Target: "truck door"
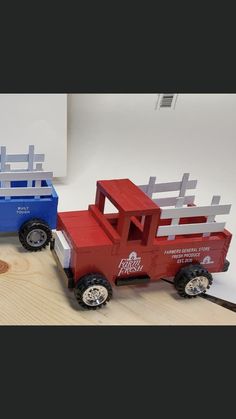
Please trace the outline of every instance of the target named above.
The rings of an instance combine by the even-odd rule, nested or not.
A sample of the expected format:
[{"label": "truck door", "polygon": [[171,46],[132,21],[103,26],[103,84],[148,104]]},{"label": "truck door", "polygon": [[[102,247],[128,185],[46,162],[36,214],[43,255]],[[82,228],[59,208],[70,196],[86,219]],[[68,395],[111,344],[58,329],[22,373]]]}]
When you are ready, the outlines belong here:
[{"label": "truck door", "polygon": [[120,246],[115,249],[113,254],[119,255],[124,261],[135,254],[145,259],[145,266],[147,270],[151,263],[151,254],[153,250],[153,245],[156,232],[157,218],[155,214],[139,215],[136,216],[126,217],[126,220],[122,222],[123,228],[121,232],[121,241]]},{"label": "truck door", "polygon": [[145,283],[150,280],[150,274],[153,255],[153,243],[155,235],[156,224],[157,220],[154,214],[139,215],[137,216],[130,216],[123,224],[123,234],[120,248],[116,248],[118,259],[117,257],[116,276],[115,283],[120,286],[123,285]]}]

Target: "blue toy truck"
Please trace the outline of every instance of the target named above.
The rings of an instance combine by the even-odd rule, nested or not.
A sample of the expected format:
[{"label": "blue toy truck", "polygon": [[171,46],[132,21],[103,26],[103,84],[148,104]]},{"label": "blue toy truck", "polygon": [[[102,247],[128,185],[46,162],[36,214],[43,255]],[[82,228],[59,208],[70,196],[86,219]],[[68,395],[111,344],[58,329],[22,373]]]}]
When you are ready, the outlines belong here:
[{"label": "blue toy truck", "polygon": [[[0,232],[18,232],[19,239],[24,248],[30,251],[38,251],[47,246],[52,241],[52,230],[56,228],[57,220],[57,213],[58,197],[52,183],[53,172],[44,172],[42,166],[44,159],[44,154],[34,154],[34,146],[29,146],[29,154],[6,154],[6,147],[1,147],[0,164],[1,162],[0,177]],[[19,168],[22,164],[26,164],[26,169]],[[12,165],[17,167],[11,168]]]}]

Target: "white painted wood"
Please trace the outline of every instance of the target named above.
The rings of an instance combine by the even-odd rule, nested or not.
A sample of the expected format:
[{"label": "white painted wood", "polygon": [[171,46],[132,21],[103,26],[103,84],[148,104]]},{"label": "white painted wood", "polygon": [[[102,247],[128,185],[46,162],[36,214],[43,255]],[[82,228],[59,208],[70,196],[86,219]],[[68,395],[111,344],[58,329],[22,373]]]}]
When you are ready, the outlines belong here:
[{"label": "white painted wood", "polygon": [[[30,173],[23,173],[18,169],[10,173],[5,173],[10,171],[10,165],[5,163],[6,161],[14,159],[14,163],[21,161],[26,156],[28,161],[28,171],[33,171],[34,167],[34,161],[37,161],[38,159],[43,160],[39,154],[35,156],[34,151],[34,145],[29,145],[29,151],[28,156],[26,155],[6,155],[6,147],[2,147],[2,152],[0,157],[2,162],[2,170],[4,167],[5,171],[2,175],[2,179],[7,179],[0,184],[4,188],[11,188],[11,184],[10,181],[17,180],[27,180],[27,187],[32,187],[32,181],[30,177]],[[41,179],[35,182],[35,188],[41,188]],[[6,200],[11,198],[13,195],[12,191],[11,194],[6,193],[5,198]],[[35,195],[35,199],[40,199],[40,195]],[[42,165],[40,162],[38,168],[42,169]],[[35,177],[31,178],[35,181]],[[15,191],[18,194],[19,190]],[[23,194],[26,196],[26,193]],[[0,176],[1,178],[1,173]]]},{"label": "white painted wood", "polygon": [[[176,204],[176,208],[182,207],[184,203],[184,196],[177,198]],[[171,226],[175,226],[179,224],[179,217],[175,218],[173,218],[171,224]],[[169,235],[168,238],[168,240],[173,240],[175,239],[175,235]],[[182,193],[185,193],[185,188],[186,184],[184,184],[182,189]]]},{"label": "white painted wood", "polygon": [[18,171],[16,172],[13,171],[9,172],[0,172],[0,181],[13,181],[36,180],[52,180],[53,174],[52,172],[37,171],[27,172]]},{"label": "white painted wood", "polygon": [[62,267],[65,269],[70,267],[71,250],[70,246],[65,237],[62,231],[55,231],[54,236],[55,240],[55,244],[54,249],[57,255]]},{"label": "white painted wood", "polygon": [[153,191],[155,187],[156,177],[150,177],[149,182],[148,186],[147,184],[146,194],[151,198],[152,198]]},{"label": "white painted wood", "polygon": [[10,164],[6,164],[8,165],[5,165],[5,171],[8,172],[15,173],[22,172],[23,169],[11,169],[11,168]]},{"label": "white painted wood", "polygon": [[[35,188],[40,188],[42,185],[42,180],[35,180]],[[30,159],[32,160],[31,165],[31,167],[29,164],[28,170],[34,170],[34,157]],[[30,182],[29,180],[27,186],[30,187],[32,186],[32,179]],[[30,150],[31,152],[30,148],[33,147],[33,155],[34,153],[34,146],[30,146],[29,149],[29,158],[30,156]],[[36,194],[35,199],[40,199],[40,197],[41,196],[37,195]]]},{"label": "white painted wood", "polygon": [[30,187],[20,188],[22,187],[16,188],[0,188],[0,196],[11,196],[9,197],[18,196],[48,196],[52,194],[52,187],[50,186],[48,187],[44,187],[38,188],[34,187]]},{"label": "white painted wood", "polygon": [[28,171],[32,171],[33,170],[34,160],[34,145],[29,145],[28,161]]},{"label": "white painted wood", "polygon": [[[1,155],[0,157],[1,161],[0,159],[1,163],[1,171],[4,172],[5,172],[6,158],[6,148],[5,146],[1,146]],[[5,182],[1,182],[1,187],[5,186]]]},{"label": "white painted wood", "polygon": [[35,170],[38,171],[42,171],[43,170],[42,163],[36,163],[36,167]]},{"label": "white painted wood", "polygon": [[[229,214],[230,212],[231,206],[230,204],[228,205],[214,205],[210,206],[192,207],[176,208],[166,209],[162,209],[161,215],[161,219],[178,218],[186,217],[205,216],[212,216],[224,214]],[[211,220],[209,217],[208,221],[214,221],[214,216]]]},{"label": "white painted wood", "polygon": [[[218,205],[220,201],[220,196],[215,196],[217,195],[213,196],[211,203],[212,207],[214,205]],[[216,214],[210,214],[207,218],[207,222],[214,222],[215,220],[215,215],[218,215]],[[203,237],[207,237],[211,235],[210,234],[209,232],[203,234]]]},{"label": "white painted wood", "polygon": [[[38,171],[34,170],[34,146],[30,144],[29,148],[28,159],[28,170],[23,171],[18,169],[11,171],[11,167],[6,162],[8,156],[6,153],[6,148],[5,146],[1,148],[2,153],[0,157],[1,157],[1,162],[0,183],[1,181],[0,196],[5,196],[5,199],[9,199],[14,196],[29,196],[33,195],[36,199],[40,199],[40,196],[46,196],[51,195],[52,191],[52,187],[42,187],[42,180],[51,180],[53,176],[52,172],[48,172]],[[27,188],[11,188],[11,181],[23,181],[27,180]],[[42,163],[36,167],[42,170]],[[35,180],[35,187],[32,187],[33,180]],[[22,155],[19,155],[18,162]]]},{"label": "white painted wood", "polygon": [[[177,198],[176,203],[176,208],[182,207],[184,204],[184,198],[186,193],[188,181],[189,181],[189,173],[184,173],[183,175],[179,193],[179,198]],[[180,224],[179,223],[179,217],[176,215],[175,215],[171,222],[171,224],[172,226]],[[173,240],[175,239],[175,235],[170,235],[169,237],[168,235],[168,240]]]},{"label": "white painted wood", "polygon": [[214,222],[212,223],[203,223],[189,224],[185,224],[173,226],[160,226],[158,229],[157,236],[160,237],[172,235],[193,234],[208,232],[218,232],[223,231],[225,227],[225,223],[218,222]]},{"label": "white painted wood", "polygon": [[[174,197],[168,197],[166,198],[161,198],[153,199],[153,203],[154,201],[158,206],[162,207],[171,206],[175,206],[178,198]],[[185,196],[184,199],[184,205],[193,204],[195,199],[195,196],[193,195],[191,196]]]},{"label": "white painted wood", "polygon": [[[155,185],[154,193],[162,192],[175,191],[179,191],[182,185],[182,181],[180,182],[171,182],[159,184]],[[188,181],[186,189],[195,189],[197,185],[197,180],[192,180]]]},{"label": "white painted wood", "polygon": [[[29,156],[28,158],[28,154],[7,154],[6,158],[6,162],[14,163],[23,162],[28,162]],[[34,154],[34,162],[44,162],[45,159],[45,155],[43,154]],[[0,157],[0,162],[1,160],[1,155]],[[2,151],[1,154],[2,156]]]},{"label": "white painted wood", "polygon": [[[6,164],[7,155],[6,152],[6,146],[2,146],[1,149],[1,171],[4,172],[10,169],[10,165],[8,164]],[[1,187],[10,188],[11,185],[9,181],[8,180],[0,182]],[[12,197],[6,196],[5,199],[9,200]]]},{"label": "white painted wood", "polygon": [[[164,192],[175,191],[179,191],[182,185],[182,181],[178,182],[172,182],[162,183],[156,184],[154,188],[153,193]],[[187,185],[186,189],[195,189],[197,185],[197,180],[189,180],[187,184]],[[147,188],[147,185],[140,185],[139,188],[145,192],[146,192]]]},{"label": "white painted wood", "polygon": [[184,173],[183,176],[181,185],[179,195],[181,197],[185,196],[186,192],[186,190],[188,189],[189,175],[191,174],[187,173]]},{"label": "white painted wood", "polygon": [[[42,183],[40,180],[37,180],[35,183],[35,188],[40,188]],[[35,195],[35,199],[39,199],[38,200],[40,199],[40,195]]]},{"label": "white painted wood", "polygon": [[6,146],[1,146],[1,154],[0,158],[1,166],[1,171],[5,171],[6,155]]},{"label": "white painted wood", "polygon": [[[34,165],[34,145],[29,145],[28,162],[28,171],[33,171]],[[32,187],[32,181],[30,180],[28,180],[27,185],[28,187]]]},{"label": "white painted wood", "polygon": [[[162,209],[161,216],[162,219],[171,219],[171,226],[160,226],[157,233],[158,236],[168,236],[168,240],[174,240],[176,234],[190,234],[205,233],[202,235],[207,236],[212,232],[222,231],[224,229],[225,223],[212,223],[214,220],[216,215],[225,214],[229,214],[232,205],[219,205],[216,196],[214,199],[211,206],[193,207],[189,207],[183,208],[183,205],[190,205],[194,203],[195,196],[185,196],[187,189],[192,189],[196,188],[197,180],[189,181],[189,173],[184,173],[181,182],[175,182],[156,184],[156,177],[150,177],[148,185],[140,185],[139,188],[152,198],[153,193],[173,191],[179,191],[179,197],[158,198],[153,200],[159,207],[168,206],[175,206],[175,208],[169,209]],[[183,225],[179,225],[180,218],[185,217],[193,217],[195,216],[201,216],[208,217],[206,223],[200,223]]]}]

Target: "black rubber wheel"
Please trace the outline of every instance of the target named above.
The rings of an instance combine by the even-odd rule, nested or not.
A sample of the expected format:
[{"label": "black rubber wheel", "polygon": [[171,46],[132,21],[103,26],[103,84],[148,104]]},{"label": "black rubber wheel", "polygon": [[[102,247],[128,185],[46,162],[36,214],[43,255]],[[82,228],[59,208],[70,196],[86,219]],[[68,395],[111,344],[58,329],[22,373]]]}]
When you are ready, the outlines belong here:
[{"label": "black rubber wheel", "polygon": [[105,277],[98,273],[91,273],[84,276],[80,279],[76,285],[74,290],[75,296],[79,304],[84,308],[92,310],[97,310],[95,309],[100,308],[108,302],[112,297],[112,288],[110,284]]},{"label": "black rubber wheel", "polygon": [[228,271],[230,264],[230,262],[226,259],[224,264],[223,271],[224,272]]},{"label": "black rubber wheel", "polygon": [[24,223],[21,227],[19,231],[19,239],[22,245],[26,250],[34,252],[39,251],[46,247],[51,241],[52,237],[52,233],[50,228],[46,222],[40,219],[35,218],[28,221]]},{"label": "black rubber wheel", "polygon": [[212,275],[202,266],[197,264],[195,265],[191,265],[181,268],[177,274],[174,279],[174,285],[180,296],[187,298],[192,298],[205,293],[212,283],[213,280]]}]

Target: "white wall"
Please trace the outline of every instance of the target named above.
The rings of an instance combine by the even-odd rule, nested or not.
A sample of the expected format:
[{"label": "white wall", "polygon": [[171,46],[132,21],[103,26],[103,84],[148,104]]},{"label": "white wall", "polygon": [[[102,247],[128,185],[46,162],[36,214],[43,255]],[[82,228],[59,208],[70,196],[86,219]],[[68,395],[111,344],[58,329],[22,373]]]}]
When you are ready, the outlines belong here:
[{"label": "white wall", "polygon": [[[217,217],[218,221],[226,220],[228,229],[234,233],[236,229],[235,211],[236,205],[235,185],[236,181],[235,143],[236,135],[236,94],[179,94],[174,112],[167,109],[155,110],[157,95],[145,94],[76,94],[68,96],[68,177],[56,186],[60,196],[59,210],[86,209],[89,203],[93,203],[97,179],[129,178],[139,185],[145,183],[150,175],[157,176],[159,181],[174,181],[179,179],[184,172],[190,172],[192,179],[198,179],[198,188],[196,192],[196,203],[209,205],[213,194],[222,195],[222,203],[234,203],[230,215]],[[229,272],[215,275],[214,285],[211,289],[214,295],[236,302],[236,247],[234,239],[229,252],[231,267]]]},{"label": "white wall", "polygon": [[44,166],[45,170],[53,171],[55,176],[66,176],[67,154],[67,98],[65,94],[0,94],[0,144],[7,146],[7,153],[27,153],[29,144],[34,144],[36,152],[45,154],[45,162]]},{"label": "white wall", "polygon": [[[68,95],[68,129],[70,153],[70,159],[69,176],[76,164],[79,179],[86,177],[90,188],[98,178],[129,177],[135,181],[142,183],[149,175],[156,175],[161,181],[180,177],[183,172],[190,172],[194,178],[198,177],[200,191],[205,190],[209,191],[209,195],[224,192],[226,198],[231,199],[236,176],[235,153],[236,124],[235,120],[236,110],[236,95],[198,94],[180,94],[174,111],[166,109],[154,110],[157,96],[150,94],[104,94]],[[75,149],[73,143],[77,144]]]}]

